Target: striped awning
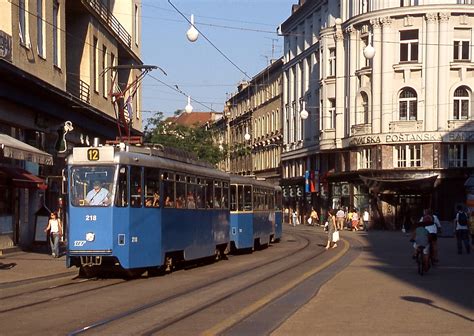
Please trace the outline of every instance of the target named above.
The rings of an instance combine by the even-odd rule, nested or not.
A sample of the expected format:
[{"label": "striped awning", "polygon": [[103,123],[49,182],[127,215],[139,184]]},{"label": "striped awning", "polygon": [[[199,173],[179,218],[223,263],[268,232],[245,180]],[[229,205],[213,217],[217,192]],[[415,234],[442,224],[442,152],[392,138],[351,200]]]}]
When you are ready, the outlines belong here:
[{"label": "striped awning", "polygon": [[40,164],[49,165],[53,165],[53,157],[49,154],[34,147],[12,137],[5,134],[0,134],[0,148],[2,153],[4,157],[9,158],[28,161]]}]

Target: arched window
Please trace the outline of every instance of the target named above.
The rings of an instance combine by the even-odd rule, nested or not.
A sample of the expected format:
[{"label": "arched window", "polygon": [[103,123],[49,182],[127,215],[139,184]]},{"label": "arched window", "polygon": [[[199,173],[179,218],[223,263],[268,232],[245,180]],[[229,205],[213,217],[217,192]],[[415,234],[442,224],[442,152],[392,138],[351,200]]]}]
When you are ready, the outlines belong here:
[{"label": "arched window", "polygon": [[404,88],[401,92],[399,96],[399,120],[417,120],[417,94],[413,89],[409,88]]},{"label": "arched window", "polygon": [[360,96],[361,95],[362,119],[363,117],[362,122],[365,124],[369,123],[369,101],[368,96],[366,92],[361,92]]},{"label": "arched window", "polygon": [[465,86],[461,86],[456,89],[454,93],[453,112],[453,120],[465,120],[469,119],[470,103],[470,95],[468,90]]}]

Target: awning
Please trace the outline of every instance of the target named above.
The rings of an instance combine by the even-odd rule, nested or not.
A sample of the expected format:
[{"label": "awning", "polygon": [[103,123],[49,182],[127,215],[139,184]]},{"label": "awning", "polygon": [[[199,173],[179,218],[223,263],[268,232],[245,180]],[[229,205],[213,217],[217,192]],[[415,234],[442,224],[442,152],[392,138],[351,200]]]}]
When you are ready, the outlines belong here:
[{"label": "awning", "polygon": [[34,147],[12,137],[5,134],[0,134],[0,148],[2,152],[4,157],[20,160],[24,160],[40,164],[53,165],[53,159],[51,155]]},{"label": "awning", "polygon": [[422,177],[406,179],[385,179],[381,178],[367,177],[360,175],[361,180],[366,184],[370,191],[377,193],[384,193],[388,194],[393,193],[427,193],[432,192],[436,180],[438,175],[431,176],[427,177]]},{"label": "awning", "polygon": [[20,168],[4,167],[0,167],[0,172],[5,174],[11,181],[14,186],[20,188],[28,188],[39,189],[43,190],[47,189],[47,185],[43,179],[34,175],[29,172],[25,170]]}]

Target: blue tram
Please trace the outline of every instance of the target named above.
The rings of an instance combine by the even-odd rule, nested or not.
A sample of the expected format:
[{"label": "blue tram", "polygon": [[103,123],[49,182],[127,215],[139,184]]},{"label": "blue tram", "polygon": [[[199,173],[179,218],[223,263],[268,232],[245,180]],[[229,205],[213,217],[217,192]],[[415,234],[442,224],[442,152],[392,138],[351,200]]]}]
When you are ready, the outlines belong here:
[{"label": "blue tram", "polygon": [[119,266],[127,270],[141,271],[159,269],[171,269],[175,262],[222,255],[226,249],[230,240],[229,188],[230,182],[229,175],[197,161],[170,153],[164,149],[126,146],[75,148],[68,160],[69,195],[67,267],[77,266],[86,273],[91,270],[108,266]]},{"label": "blue tram", "polygon": [[253,179],[241,176],[231,175],[230,182],[230,231],[231,248],[235,250],[250,249],[267,246],[271,241],[277,241],[281,238],[282,230],[281,193],[281,188],[266,182]]}]

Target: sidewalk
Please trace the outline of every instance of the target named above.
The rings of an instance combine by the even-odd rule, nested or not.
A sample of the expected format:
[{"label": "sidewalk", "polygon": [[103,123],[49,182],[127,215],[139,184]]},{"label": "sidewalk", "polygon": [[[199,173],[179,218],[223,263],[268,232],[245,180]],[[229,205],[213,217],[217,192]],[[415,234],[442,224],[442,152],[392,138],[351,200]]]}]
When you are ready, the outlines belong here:
[{"label": "sidewalk", "polygon": [[59,274],[77,274],[78,272],[77,268],[66,268],[65,261],[65,256],[58,258],[53,258],[49,253],[31,252],[20,251],[2,255],[0,258],[0,288],[11,282],[26,281],[37,278],[41,278],[55,276]]},{"label": "sidewalk", "polygon": [[341,233],[342,238],[354,238],[362,243],[360,255],[346,268],[324,284],[312,299],[282,324],[272,335],[309,335],[347,334],[368,335],[405,334],[440,334],[473,335],[474,317],[474,253],[458,255],[455,238],[438,238],[440,263],[423,277],[417,274],[416,265],[411,258],[411,244],[408,237],[400,232],[372,231],[368,233],[345,231]]}]

